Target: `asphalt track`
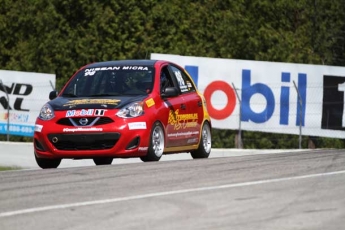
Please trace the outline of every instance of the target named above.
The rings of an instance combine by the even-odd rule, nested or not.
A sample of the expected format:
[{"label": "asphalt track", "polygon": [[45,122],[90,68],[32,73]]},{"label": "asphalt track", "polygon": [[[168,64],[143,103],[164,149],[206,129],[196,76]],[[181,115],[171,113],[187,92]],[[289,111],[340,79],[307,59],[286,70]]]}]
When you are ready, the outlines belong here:
[{"label": "asphalt track", "polygon": [[119,229],[240,229],[264,229],[281,230],[285,229],[340,230],[345,229],[345,150],[315,150],[313,151],[287,152],[274,154],[260,154],[193,160],[176,160],[146,163],[118,164],[103,166],[68,167],[49,170],[32,169],[0,172],[0,229],[70,230]]}]

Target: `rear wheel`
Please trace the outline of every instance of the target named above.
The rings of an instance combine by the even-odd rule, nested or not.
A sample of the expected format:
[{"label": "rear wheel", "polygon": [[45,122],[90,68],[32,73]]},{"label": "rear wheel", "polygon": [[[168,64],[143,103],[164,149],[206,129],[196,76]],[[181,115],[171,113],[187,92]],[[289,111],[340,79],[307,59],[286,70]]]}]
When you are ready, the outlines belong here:
[{"label": "rear wheel", "polygon": [[211,128],[209,123],[207,122],[205,122],[202,128],[201,139],[197,150],[191,152],[191,156],[195,159],[200,158],[208,158],[211,151]]},{"label": "rear wheel", "polygon": [[94,163],[97,165],[108,165],[112,164],[113,158],[107,157],[101,157],[97,158],[93,158]]},{"label": "rear wheel", "polygon": [[35,158],[38,165],[40,167],[43,169],[56,168],[60,165],[61,161],[61,159],[54,159],[42,158],[38,158],[35,154]]},{"label": "rear wheel", "polygon": [[150,140],[150,144],[149,146],[147,155],[139,158],[144,162],[153,161],[159,161],[161,157],[163,154],[165,143],[164,130],[160,122],[155,122],[151,131]]}]

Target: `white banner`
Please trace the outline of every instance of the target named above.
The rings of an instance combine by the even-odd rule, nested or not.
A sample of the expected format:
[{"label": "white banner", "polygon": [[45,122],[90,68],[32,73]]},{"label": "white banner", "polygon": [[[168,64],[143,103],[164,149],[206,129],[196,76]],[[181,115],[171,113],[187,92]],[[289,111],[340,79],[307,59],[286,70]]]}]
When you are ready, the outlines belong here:
[{"label": "white banner", "polygon": [[35,121],[41,108],[49,99],[49,92],[55,88],[55,74],[47,74],[28,72],[10,71],[0,70],[0,134],[7,134],[7,127],[9,126],[9,135],[29,136],[33,136]]},{"label": "white banner", "polygon": [[185,68],[193,78],[197,85],[199,90],[204,94],[208,104],[208,110],[212,118],[213,128],[226,129],[240,129],[244,130],[277,133],[294,134],[298,135],[301,127],[303,135],[345,138],[345,112],[344,102],[345,80],[345,68],[328,66],[285,63],[209,58],[161,54],[151,54],[151,59],[171,61]]}]

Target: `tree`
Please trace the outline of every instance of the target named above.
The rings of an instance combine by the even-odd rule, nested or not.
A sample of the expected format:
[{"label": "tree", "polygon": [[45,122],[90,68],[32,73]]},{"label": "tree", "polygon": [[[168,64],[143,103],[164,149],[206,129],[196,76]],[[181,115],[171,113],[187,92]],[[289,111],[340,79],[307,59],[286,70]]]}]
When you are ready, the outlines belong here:
[{"label": "tree", "polygon": [[[297,1],[275,0],[240,0],[236,1],[226,0],[191,0],[187,1],[173,0],[168,1],[158,0],[119,0],[100,1],[82,0],[53,0],[49,1],[37,0],[0,0],[0,69],[50,73],[55,73],[57,78],[57,90],[61,88],[71,76],[82,66],[91,62],[120,59],[149,58],[152,52],[208,57],[319,64],[344,66],[345,54],[345,6],[342,0],[325,1],[321,0],[303,0]],[[250,147],[258,147],[293,146],[284,142],[275,141],[273,136],[269,136],[264,142],[258,143],[254,140],[261,139],[267,134],[258,133],[252,134],[245,133],[244,137],[250,140]],[[215,146],[233,146],[234,131],[224,130],[214,130]],[[319,141],[328,145],[331,141]],[[281,135],[282,141],[287,137]]]}]

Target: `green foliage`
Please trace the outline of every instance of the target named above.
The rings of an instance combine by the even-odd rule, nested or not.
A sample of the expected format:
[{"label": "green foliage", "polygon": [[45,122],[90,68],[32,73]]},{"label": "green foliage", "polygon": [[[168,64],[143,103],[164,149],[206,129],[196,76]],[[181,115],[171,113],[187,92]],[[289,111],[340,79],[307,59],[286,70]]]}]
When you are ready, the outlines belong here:
[{"label": "green foliage", "polygon": [[[337,65],[345,65],[345,5],[342,0],[323,1],[313,0],[288,1],[284,0],[241,0],[235,1],[225,0],[201,1],[191,0],[184,1],[176,0],[165,1],[147,0],[111,0],[107,1],[75,0],[20,0],[16,1],[0,0],[0,69],[49,73],[55,73],[57,77],[57,89],[61,89],[70,77],[82,66],[91,62],[108,60],[148,58],[152,52],[197,56],[238,59]],[[298,148],[298,137],[283,135],[243,132],[245,148]],[[213,130],[213,147],[234,148],[235,131],[229,130]],[[340,140],[322,139],[317,142],[322,146],[344,147],[344,142]],[[308,140],[303,137],[303,147],[308,147]],[[6,140],[6,135],[1,135],[0,140]],[[24,141],[29,139],[17,137]]]},{"label": "green foliage", "polygon": [[[9,141],[12,142],[31,142],[33,141],[33,137],[29,137],[19,136],[9,135]],[[7,141],[7,135],[1,134],[0,135],[0,141]]]},{"label": "green foliage", "polygon": [[235,148],[235,139],[236,131],[232,130],[228,130],[212,129],[212,147],[217,148]]},{"label": "green foliage", "polygon": [[16,170],[18,170],[21,168],[17,167],[12,167],[4,166],[0,166],[0,171]]},{"label": "green foliage", "polygon": [[317,138],[316,143],[317,146],[324,148],[333,148],[340,149],[345,148],[345,139],[341,139],[327,138]]}]

